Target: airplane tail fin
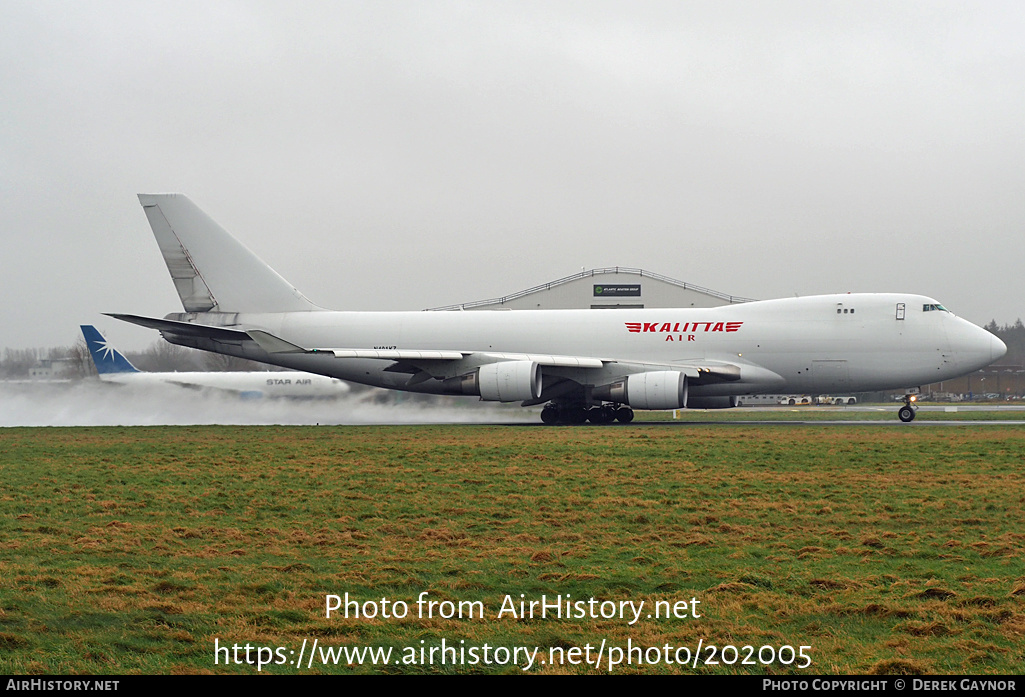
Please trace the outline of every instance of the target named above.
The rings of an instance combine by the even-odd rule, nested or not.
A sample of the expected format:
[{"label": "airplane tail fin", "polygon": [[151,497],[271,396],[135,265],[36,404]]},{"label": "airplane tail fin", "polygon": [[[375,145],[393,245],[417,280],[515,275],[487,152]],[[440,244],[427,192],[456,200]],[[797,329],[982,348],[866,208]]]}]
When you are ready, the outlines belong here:
[{"label": "airplane tail fin", "polygon": [[276,312],[307,311],[319,309],[294,287],[182,194],[139,194],[139,198],[186,312]]},{"label": "airplane tail fin", "polygon": [[139,372],[126,357],[110,345],[93,325],[80,325],[80,327],[98,373],[102,375],[117,373],[132,373]]}]

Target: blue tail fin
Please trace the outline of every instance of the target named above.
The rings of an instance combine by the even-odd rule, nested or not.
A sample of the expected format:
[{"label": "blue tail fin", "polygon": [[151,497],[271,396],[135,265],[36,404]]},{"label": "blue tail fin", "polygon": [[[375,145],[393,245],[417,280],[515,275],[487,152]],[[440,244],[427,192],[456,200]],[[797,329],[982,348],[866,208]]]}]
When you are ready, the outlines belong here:
[{"label": "blue tail fin", "polygon": [[124,373],[139,372],[123,355],[111,346],[92,325],[80,325],[81,329],[94,363],[99,374]]}]

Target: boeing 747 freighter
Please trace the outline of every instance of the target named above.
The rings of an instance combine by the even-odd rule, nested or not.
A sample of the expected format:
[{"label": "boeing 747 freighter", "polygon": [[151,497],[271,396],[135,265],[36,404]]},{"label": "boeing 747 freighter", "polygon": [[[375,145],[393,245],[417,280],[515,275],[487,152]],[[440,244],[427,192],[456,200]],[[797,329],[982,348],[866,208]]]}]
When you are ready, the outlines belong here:
[{"label": "boeing 747 freighter", "polygon": [[[971,373],[1003,356],[1007,348],[996,336],[952,313],[933,298],[907,293],[842,294],[766,300],[712,308],[502,311],[339,312],[316,306],[182,194],[146,194],[139,197],[185,310],[160,319],[129,315],[111,316],[155,329],[169,342],[379,387],[425,393],[477,396],[483,400],[545,406],[540,414],[544,423],[629,422],[635,409],[721,408],[735,406],[739,395],[772,393],[825,394],[913,388]],[[898,415],[903,422],[914,419],[915,409],[910,395]]]}]

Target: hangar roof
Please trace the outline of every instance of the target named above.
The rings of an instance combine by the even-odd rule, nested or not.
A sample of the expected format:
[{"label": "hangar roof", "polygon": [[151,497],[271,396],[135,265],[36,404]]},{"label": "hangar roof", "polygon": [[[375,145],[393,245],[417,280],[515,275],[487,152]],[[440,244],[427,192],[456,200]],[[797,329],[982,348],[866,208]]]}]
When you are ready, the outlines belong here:
[{"label": "hangar roof", "polygon": [[585,271],[502,297],[434,308],[430,310],[561,309],[590,309],[665,307],[710,307],[752,301],[753,299],[730,295],[637,268],[621,267],[608,267]]}]

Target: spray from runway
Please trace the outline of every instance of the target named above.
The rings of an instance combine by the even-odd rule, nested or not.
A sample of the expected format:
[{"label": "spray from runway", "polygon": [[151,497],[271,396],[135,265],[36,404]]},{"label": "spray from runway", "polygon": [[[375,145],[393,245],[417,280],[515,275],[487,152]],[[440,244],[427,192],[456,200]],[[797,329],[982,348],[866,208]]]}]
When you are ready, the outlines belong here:
[{"label": "spray from runway", "polygon": [[312,425],[468,423],[528,423],[538,420],[533,410],[456,398],[422,401],[400,393],[386,393],[376,390],[334,399],[295,400],[291,399],[244,398],[232,393],[184,388],[173,385],[154,385],[141,387],[107,384],[94,380],[68,382],[0,382],[0,427],[33,426],[193,425],[210,424],[241,425]]}]

